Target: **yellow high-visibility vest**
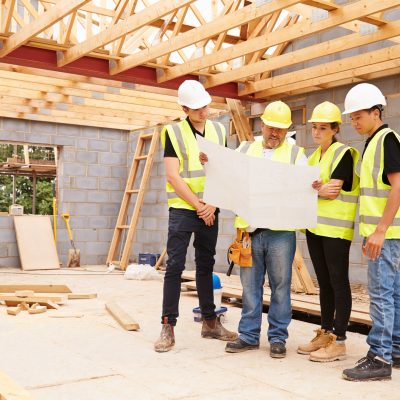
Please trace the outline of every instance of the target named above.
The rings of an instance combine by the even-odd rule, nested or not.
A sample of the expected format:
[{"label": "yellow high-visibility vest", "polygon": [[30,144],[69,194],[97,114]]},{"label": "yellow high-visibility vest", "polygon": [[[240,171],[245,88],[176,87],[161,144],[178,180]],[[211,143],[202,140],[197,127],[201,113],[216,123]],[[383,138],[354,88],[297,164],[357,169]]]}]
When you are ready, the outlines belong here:
[{"label": "yellow high-visibility vest", "polygon": [[347,191],[341,190],[337,199],[328,199],[318,198],[317,227],[307,229],[311,232],[317,235],[326,237],[346,239],[352,241],[354,233],[354,224],[356,213],[359,191],[359,178],[355,170],[359,156],[359,152],[355,149],[338,142],[334,142],[327,150],[321,160],[321,147],[318,147],[308,160],[309,166],[320,166],[320,177],[323,184],[329,182],[333,172],[347,151],[350,150],[353,160],[353,179],[351,191]]},{"label": "yellow high-visibility vest", "polygon": [[[166,135],[167,131],[173,147],[179,160],[179,174],[183,179],[195,195],[202,199],[204,189],[205,179],[205,172],[199,160],[199,150],[197,141],[187,120],[186,119],[176,124],[170,125],[166,125],[161,132],[161,140],[163,148],[165,148]],[[205,139],[224,146],[226,139],[226,134],[224,126],[220,123],[207,120],[205,126]],[[167,182],[166,188],[168,203],[169,207],[184,209],[195,210],[194,207],[177,195],[172,185]]]},{"label": "yellow high-visibility vest", "polygon": [[[300,159],[304,156],[304,149],[296,145],[290,143],[285,139],[284,142],[277,148],[275,150],[270,160],[291,164],[297,164]],[[242,142],[237,151],[244,153],[251,156],[262,158],[263,156],[263,146],[261,141],[256,141],[252,142],[246,141]],[[239,216],[235,218],[234,228],[245,229],[250,225],[243,219]],[[288,229],[286,231],[293,231],[295,230]]]},{"label": "yellow high-visibility vest", "polygon": [[[384,139],[388,133],[393,132],[400,143],[400,136],[390,128],[385,128],[377,132],[371,140],[366,149],[361,163],[360,184],[360,210],[359,208],[360,222],[359,227],[361,236],[366,237],[370,236],[375,230],[383,214],[391,187],[383,182],[382,175],[384,168]],[[399,208],[391,225],[386,232],[385,239],[400,239],[400,210]]]}]

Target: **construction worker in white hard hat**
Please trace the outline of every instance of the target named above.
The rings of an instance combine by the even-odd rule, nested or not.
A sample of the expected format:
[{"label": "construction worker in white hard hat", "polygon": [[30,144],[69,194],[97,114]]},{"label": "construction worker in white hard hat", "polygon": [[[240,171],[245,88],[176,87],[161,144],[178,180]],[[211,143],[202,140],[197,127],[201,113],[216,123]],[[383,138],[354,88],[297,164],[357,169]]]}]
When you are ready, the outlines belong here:
[{"label": "construction worker in white hard hat", "polygon": [[202,199],[205,180],[204,170],[199,160],[199,150],[197,142],[197,134],[224,147],[226,143],[226,133],[223,124],[208,120],[211,97],[200,82],[192,80],[185,80],[178,89],[178,102],[188,117],[179,123],[166,125],[161,133],[167,181],[166,187],[169,210],[169,218],[167,248],[168,257],[164,281],[162,315],[162,331],[154,347],[157,352],[167,352],[175,345],[174,328],[177,322],[182,273],[185,268],[186,254],[192,234],[194,232],[194,241],[196,269],[196,282],[203,322],[201,333],[202,337],[229,340],[235,339],[237,335],[225,329],[216,315],[213,297],[213,280],[212,276],[218,229],[218,210],[213,205],[205,204]]},{"label": "construction worker in white hard hat", "polygon": [[312,185],[318,190],[318,205],[317,224],[316,228],[306,230],[306,235],[309,253],[315,270],[320,290],[321,322],[321,328],[316,330],[316,336],[308,343],[298,346],[298,353],[309,355],[310,361],[325,362],[345,359],[346,355],[346,333],[352,306],[352,300],[349,279],[349,259],[350,247],[354,232],[354,227],[359,191],[359,179],[355,170],[359,156],[358,150],[337,141],[335,137],[339,132],[342,121],[340,109],[333,103],[326,101],[315,107],[309,120],[312,125],[311,131],[314,143],[319,146],[308,159],[308,164],[312,166],[320,166],[320,179]]},{"label": "construction worker in white hard hat", "polygon": [[357,381],[382,380],[391,379],[392,367],[400,368],[400,211],[400,136],[382,121],[383,108],[386,104],[386,100],[379,88],[372,84],[365,83],[354,86],[346,95],[344,115],[349,113],[352,125],[358,133],[367,136],[361,164],[360,175],[359,224],[360,234],[364,239],[362,251],[368,259],[368,288],[370,299],[370,314],[372,321],[372,326],[367,339],[369,350],[366,356],[359,360],[355,367],[343,371],[343,377],[348,380]]},{"label": "construction worker in white hard hat", "polygon": [[[235,221],[235,228],[251,232],[252,254],[252,267],[240,267],[240,276],[243,289],[241,321],[238,328],[239,336],[236,340],[226,343],[225,352],[236,353],[259,348],[262,319],[263,299],[263,286],[267,272],[271,291],[271,297],[268,315],[268,340],[270,344],[270,356],[274,358],[284,358],[286,354],[286,341],[288,337],[288,326],[291,321],[291,276],[296,244],[295,230],[289,228],[285,230],[258,229],[257,227],[250,227],[248,223],[238,216]],[[263,141],[242,142],[237,150],[250,156],[265,158],[283,163],[307,165],[304,149],[286,140],[286,135],[292,123],[290,107],[281,101],[276,101],[267,105],[261,117]]]}]

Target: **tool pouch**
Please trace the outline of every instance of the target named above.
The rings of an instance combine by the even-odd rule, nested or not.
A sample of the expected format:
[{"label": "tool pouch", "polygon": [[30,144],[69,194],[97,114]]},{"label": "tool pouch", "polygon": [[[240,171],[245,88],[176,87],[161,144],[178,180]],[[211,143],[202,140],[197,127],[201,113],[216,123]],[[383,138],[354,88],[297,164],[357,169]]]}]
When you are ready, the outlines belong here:
[{"label": "tool pouch", "polygon": [[232,269],[235,264],[241,267],[252,267],[252,260],[251,239],[249,233],[240,229],[237,229],[237,235],[235,241],[229,246],[227,254],[227,259],[229,266],[229,268],[227,272],[227,276],[230,276]]}]

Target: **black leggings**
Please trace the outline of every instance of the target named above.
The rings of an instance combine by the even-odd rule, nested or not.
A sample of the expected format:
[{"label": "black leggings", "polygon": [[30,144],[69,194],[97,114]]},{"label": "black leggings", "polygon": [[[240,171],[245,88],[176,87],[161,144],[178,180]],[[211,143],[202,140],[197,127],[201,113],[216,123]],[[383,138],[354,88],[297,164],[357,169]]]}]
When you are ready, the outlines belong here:
[{"label": "black leggings", "polygon": [[309,252],[316,274],[320,290],[321,322],[321,328],[335,333],[339,339],[345,339],[352,306],[352,301],[351,292],[348,274],[349,272],[349,256],[351,241],[343,239],[319,236],[307,231],[306,235]]}]

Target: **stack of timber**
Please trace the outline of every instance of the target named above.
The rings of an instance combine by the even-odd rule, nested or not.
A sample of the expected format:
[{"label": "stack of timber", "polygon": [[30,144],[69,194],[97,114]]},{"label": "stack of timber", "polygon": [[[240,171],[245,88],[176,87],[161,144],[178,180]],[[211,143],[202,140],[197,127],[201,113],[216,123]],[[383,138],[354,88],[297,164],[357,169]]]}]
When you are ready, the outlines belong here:
[{"label": "stack of timber", "polygon": [[[319,295],[312,295],[292,293],[291,296],[292,310],[319,316],[320,312]],[[228,278],[226,275],[217,273],[221,280],[222,284],[222,294],[223,298],[233,298],[242,299],[242,288],[239,277],[232,275]],[[369,314],[369,306],[364,296],[364,301],[353,302],[352,312],[349,321],[368,325],[371,325],[371,320]],[[181,278],[189,282],[182,282],[182,286],[190,290],[196,290],[195,275],[195,271],[184,271]],[[263,304],[269,306],[270,302],[271,292],[269,287],[265,285],[264,287]]]}]

